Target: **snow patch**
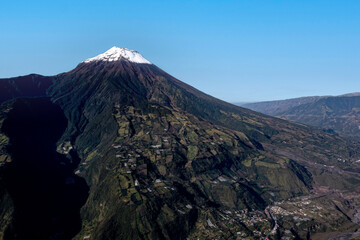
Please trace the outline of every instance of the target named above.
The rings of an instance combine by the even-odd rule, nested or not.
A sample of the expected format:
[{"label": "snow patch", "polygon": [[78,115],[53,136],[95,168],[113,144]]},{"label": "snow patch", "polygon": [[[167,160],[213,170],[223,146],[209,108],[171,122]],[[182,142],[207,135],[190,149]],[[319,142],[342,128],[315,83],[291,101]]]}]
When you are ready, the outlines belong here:
[{"label": "snow patch", "polygon": [[117,61],[124,59],[130,61],[130,62],[147,64],[151,64],[151,62],[150,62],[144,58],[141,54],[136,51],[127,49],[125,48],[121,48],[114,46],[104,53],[92,58],[90,58],[84,61],[84,63],[87,63],[97,61],[106,61],[110,62]]}]

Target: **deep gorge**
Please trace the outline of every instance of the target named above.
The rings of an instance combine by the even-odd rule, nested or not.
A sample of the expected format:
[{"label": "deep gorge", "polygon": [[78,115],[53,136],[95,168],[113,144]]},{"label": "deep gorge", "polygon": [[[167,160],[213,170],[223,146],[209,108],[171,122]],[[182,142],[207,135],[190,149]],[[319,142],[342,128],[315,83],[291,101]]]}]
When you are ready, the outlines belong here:
[{"label": "deep gorge", "polygon": [[87,199],[89,189],[84,179],[73,173],[80,161],[75,151],[71,152],[71,158],[56,152],[56,144],[64,132],[67,126],[67,121],[60,107],[51,102],[49,98],[30,98],[28,99],[17,99],[2,126],[2,130],[10,139],[8,151],[12,158],[12,162],[7,164],[3,172],[3,181],[14,203],[15,208],[13,224],[5,231],[5,239],[71,239],[80,231],[81,227],[80,209]]}]

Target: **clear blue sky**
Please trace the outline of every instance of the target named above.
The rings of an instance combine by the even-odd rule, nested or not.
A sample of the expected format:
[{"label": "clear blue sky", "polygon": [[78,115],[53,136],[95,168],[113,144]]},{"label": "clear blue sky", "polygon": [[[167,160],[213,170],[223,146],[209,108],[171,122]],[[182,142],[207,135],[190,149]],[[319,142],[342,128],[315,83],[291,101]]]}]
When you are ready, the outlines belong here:
[{"label": "clear blue sky", "polygon": [[47,75],[52,75],[73,69],[79,62],[103,52],[115,45],[139,51],[144,57],[179,79],[207,93],[230,102],[268,100],[313,95],[343,94],[349,92],[360,91],[360,1],[356,0],[311,0],[257,1],[227,0],[161,1],[145,0],[112,1],[108,0],[94,1],[88,0],[34,1],[0,0],[0,78],[36,73]]}]

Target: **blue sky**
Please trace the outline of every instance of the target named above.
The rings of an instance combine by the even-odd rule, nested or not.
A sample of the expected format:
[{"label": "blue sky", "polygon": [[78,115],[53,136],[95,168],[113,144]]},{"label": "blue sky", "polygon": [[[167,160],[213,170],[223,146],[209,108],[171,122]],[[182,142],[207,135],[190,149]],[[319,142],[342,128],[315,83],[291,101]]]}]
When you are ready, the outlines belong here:
[{"label": "blue sky", "polygon": [[175,77],[207,93],[224,100],[232,102],[270,100],[313,95],[333,95],[360,91],[360,0],[336,0],[313,1],[308,0],[260,1],[223,0],[165,1],[130,1],[90,0],[34,1],[1,0],[0,9],[0,78],[36,73],[50,75],[71,70],[80,62],[103,52],[115,45],[139,51],[143,56]]}]

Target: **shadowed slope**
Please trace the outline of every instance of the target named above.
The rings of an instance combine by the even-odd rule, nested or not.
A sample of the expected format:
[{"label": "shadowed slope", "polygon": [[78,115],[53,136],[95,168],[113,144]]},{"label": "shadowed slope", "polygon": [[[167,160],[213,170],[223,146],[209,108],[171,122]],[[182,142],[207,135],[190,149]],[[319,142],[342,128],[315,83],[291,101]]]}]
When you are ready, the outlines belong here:
[{"label": "shadowed slope", "polygon": [[46,96],[46,91],[52,83],[52,77],[47,77],[35,74],[31,74],[24,76],[4,79],[0,79],[0,103],[10,99],[21,97],[42,97]]},{"label": "shadowed slope", "polygon": [[56,142],[66,128],[66,120],[60,108],[45,98],[39,99],[18,99],[3,124],[2,131],[10,138],[10,144],[8,151],[12,158],[12,162],[7,164],[3,170],[3,175],[4,184],[14,203],[14,221],[10,228],[5,232],[5,239],[69,239],[81,229],[80,208],[87,198],[87,187],[85,181],[72,173],[80,161],[74,157],[71,161],[64,156],[56,152]]}]

